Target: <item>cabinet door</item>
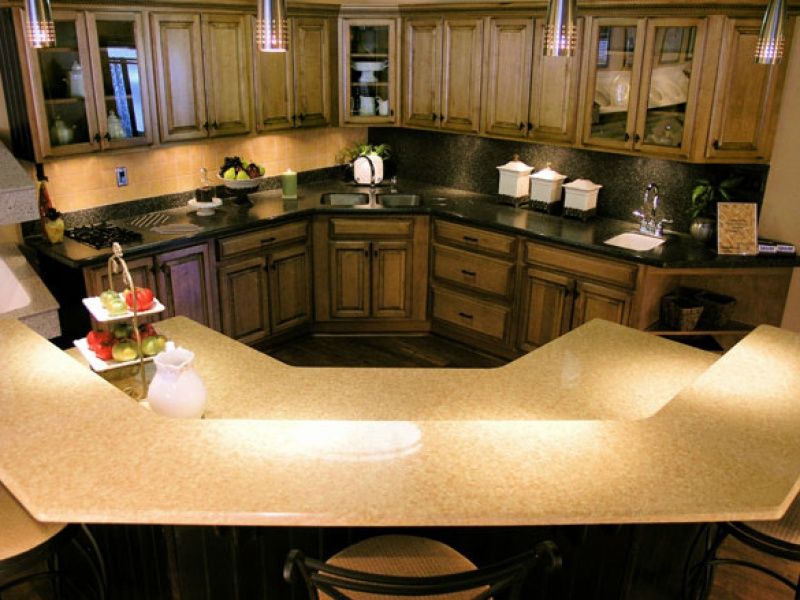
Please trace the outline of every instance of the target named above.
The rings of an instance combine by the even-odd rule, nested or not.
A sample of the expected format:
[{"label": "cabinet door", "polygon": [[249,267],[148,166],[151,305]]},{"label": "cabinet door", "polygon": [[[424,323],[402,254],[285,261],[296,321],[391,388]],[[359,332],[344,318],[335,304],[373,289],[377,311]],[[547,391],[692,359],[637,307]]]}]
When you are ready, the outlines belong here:
[{"label": "cabinet door", "polygon": [[[109,284],[107,263],[99,266],[84,268],[84,278],[87,295],[96,296],[106,290],[111,289],[120,292],[127,287],[122,278],[122,274],[115,274],[113,285]],[[156,280],[152,257],[125,259],[134,284],[139,287],[146,287],[156,292]]]},{"label": "cabinet door", "polygon": [[588,59],[582,141],[586,145],[629,150],[633,148],[636,110],[638,98],[640,67],[643,53],[645,21],[633,19],[598,18],[591,20],[591,32]]},{"label": "cabinet door", "polygon": [[403,82],[404,92],[403,119],[404,125],[427,127],[438,127],[440,117],[440,107],[442,28],[440,19],[408,19],[405,24],[405,35],[403,40],[405,60]]},{"label": "cabinet door", "polygon": [[247,133],[251,128],[250,123],[251,73],[249,60],[250,40],[247,24],[247,15],[230,15],[206,14],[202,16],[203,46],[203,56],[206,91],[207,118],[210,136],[216,136]]},{"label": "cabinet door", "polygon": [[220,308],[223,333],[243,343],[252,344],[265,339],[270,333],[269,315],[267,263],[263,256],[255,256],[228,262],[217,269],[219,284]]},{"label": "cabinet door", "polygon": [[148,144],[153,141],[150,113],[148,63],[144,54],[143,19],[138,13],[90,12],[86,14],[91,51],[93,78],[93,90],[96,100],[101,147],[110,149]]},{"label": "cabinet door", "polygon": [[480,106],[483,40],[483,19],[445,19],[443,31],[441,123],[442,128],[460,131],[478,132],[480,124]]},{"label": "cabinet door", "polygon": [[765,159],[769,157],[779,101],[779,82],[785,63],[771,66],[755,64],[753,59],[759,32],[760,22],[756,20],[728,19],[724,27],[720,60],[713,104],[706,156],[711,158],[742,159]]},{"label": "cabinet door", "polygon": [[537,21],[533,55],[534,59],[531,81],[530,100],[530,110],[528,118],[528,134],[530,138],[539,141],[574,142],[576,133],[578,88],[580,77],[580,59],[583,36],[583,19],[578,19],[577,46],[575,55],[571,57],[547,57],[543,56],[544,36],[544,21]]},{"label": "cabinet door", "polygon": [[217,328],[216,307],[216,286],[210,253],[207,243],[161,254],[155,257],[158,285],[158,297],[166,307],[167,316],[185,316],[211,328]]},{"label": "cabinet door", "polygon": [[627,324],[630,311],[631,297],[630,293],[597,284],[579,281],[575,290],[575,305],[572,319],[571,328],[575,328],[593,319],[598,318],[621,324]]},{"label": "cabinet door", "polygon": [[269,257],[270,277],[270,288],[271,322],[273,333],[278,333],[309,322],[311,318],[310,253],[307,245],[303,244],[274,253]]},{"label": "cabinet door", "polygon": [[330,265],[330,315],[335,318],[355,318],[368,317],[370,313],[370,243],[366,241],[333,241],[328,244]]},{"label": "cabinet door", "polygon": [[[252,48],[255,70],[255,80],[256,130],[263,131],[292,128],[294,124],[293,116],[294,94],[293,65],[291,52],[260,52],[257,48],[254,37]],[[255,26],[255,19],[251,17],[251,31]],[[292,39],[289,46],[292,47]]]},{"label": "cabinet door", "polygon": [[372,316],[380,318],[408,318],[411,314],[412,282],[412,246],[410,241],[373,241],[371,245],[372,253]]},{"label": "cabinet door", "polygon": [[[56,36],[55,47],[34,49],[27,43],[21,43],[27,58],[27,76],[32,88],[32,106],[28,108],[34,115],[37,151],[38,156],[59,156],[69,154],[89,152],[100,149],[89,46],[86,32],[85,15],[81,11],[53,11]],[[16,13],[17,31],[21,31],[25,16],[20,9]]]},{"label": "cabinet door", "polygon": [[328,19],[320,18],[298,18],[293,21],[292,34],[292,51],[294,56],[295,112],[296,117],[295,126],[302,127],[324,126],[330,124],[330,97],[331,93],[329,51],[330,53],[330,24]]},{"label": "cabinet door", "polygon": [[641,92],[638,102],[636,133],[634,137],[634,149],[646,151],[649,155],[688,156],[692,139],[700,76],[699,66],[703,61],[705,30],[705,19],[648,19],[641,82]]},{"label": "cabinet door", "polygon": [[488,49],[486,58],[484,84],[484,132],[492,134],[497,134],[512,137],[525,137],[527,133],[533,39],[533,19],[503,19],[491,18],[488,22]]},{"label": "cabinet door", "polygon": [[572,315],[573,293],[575,286],[575,280],[567,275],[529,267],[525,274],[521,309],[518,345],[522,350],[532,350],[560,336],[569,329]]},{"label": "cabinet door", "polygon": [[201,22],[199,14],[166,13],[153,13],[151,30],[153,38],[156,87],[160,137],[162,141],[174,141],[207,137],[208,123],[206,108],[206,98],[203,68],[203,57],[201,37]]}]

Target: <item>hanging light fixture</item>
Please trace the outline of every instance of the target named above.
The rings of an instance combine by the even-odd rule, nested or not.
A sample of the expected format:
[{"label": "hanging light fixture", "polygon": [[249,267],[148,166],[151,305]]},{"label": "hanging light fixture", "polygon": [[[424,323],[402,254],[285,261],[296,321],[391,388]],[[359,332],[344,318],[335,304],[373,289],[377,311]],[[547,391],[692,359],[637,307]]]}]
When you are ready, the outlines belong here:
[{"label": "hanging light fixture", "polygon": [[786,19],[786,2],[782,0],[770,0],[767,6],[762,23],[756,48],[755,59],[756,64],[775,64],[780,62],[784,52]]},{"label": "hanging light fixture", "polygon": [[24,25],[25,37],[29,44],[34,48],[40,48],[51,47],[55,45],[55,27],[52,16],[49,0],[25,0],[25,20]]},{"label": "hanging light fixture", "polygon": [[544,26],[544,56],[572,56],[575,51],[577,34],[576,15],[576,0],[549,0],[546,22]]},{"label": "hanging light fixture", "polygon": [[256,28],[256,38],[258,49],[262,52],[286,52],[288,48],[288,26],[286,0],[258,0],[258,12]]}]

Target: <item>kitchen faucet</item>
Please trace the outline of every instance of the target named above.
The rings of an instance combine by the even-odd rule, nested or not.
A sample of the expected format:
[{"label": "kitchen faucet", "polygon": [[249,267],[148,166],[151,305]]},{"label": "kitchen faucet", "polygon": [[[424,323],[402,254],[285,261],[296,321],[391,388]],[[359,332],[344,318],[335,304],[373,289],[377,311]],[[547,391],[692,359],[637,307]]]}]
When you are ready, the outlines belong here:
[{"label": "kitchen faucet", "polygon": [[673,223],[673,219],[658,218],[658,212],[660,204],[660,198],[659,189],[656,183],[652,182],[645,187],[643,202],[641,209],[633,211],[633,215],[640,219],[640,223],[639,232],[656,237],[663,237],[663,228],[665,224]]}]

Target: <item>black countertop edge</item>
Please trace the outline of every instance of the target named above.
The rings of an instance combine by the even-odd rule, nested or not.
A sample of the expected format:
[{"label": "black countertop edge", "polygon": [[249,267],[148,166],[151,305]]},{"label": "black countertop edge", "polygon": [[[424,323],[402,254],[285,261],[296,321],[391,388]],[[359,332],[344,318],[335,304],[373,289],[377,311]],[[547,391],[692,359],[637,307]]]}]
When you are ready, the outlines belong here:
[{"label": "black countertop edge", "polygon": [[[789,268],[800,266],[800,259],[795,255],[722,256],[685,234],[668,232],[666,243],[649,252],[636,252],[602,243],[620,233],[636,231],[636,223],[604,218],[594,218],[584,222],[499,204],[498,197],[418,182],[405,181],[399,186],[402,193],[418,193],[423,199],[422,206],[397,208],[373,207],[333,207],[320,205],[320,195],[325,192],[364,192],[369,190],[339,181],[323,180],[300,186],[298,200],[282,200],[279,190],[260,191],[249,195],[253,205],[241,207],[226,198],[223,207],[212,217],[199,217],[186,206],[157,211],[169,216],[171,223],[197,224],[204,230],[192,235],[166,236],[130,226],[130,216],[109,220],[113,224],[134,229],[143,234],[143,242],[122,246],[126,256],[133,257],[171,250],[316,214],[342,214],[362,216],[396,214],[423,214],[490,229],[539,241],[609,257],[661,268]],[[110,249],[97,250],[69,239],[52,247],[40,236],[33,236],[25,239],[26,245],[73,269],[102,263],[111,255]],[[390,193],[389,188],[379,188],[377,193]]]}]

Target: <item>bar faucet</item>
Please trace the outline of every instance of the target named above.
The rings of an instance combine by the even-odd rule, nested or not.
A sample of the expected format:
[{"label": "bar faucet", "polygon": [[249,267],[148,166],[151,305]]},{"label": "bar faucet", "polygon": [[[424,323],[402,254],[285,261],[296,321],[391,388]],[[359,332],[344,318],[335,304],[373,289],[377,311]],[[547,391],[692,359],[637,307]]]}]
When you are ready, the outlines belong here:
[{"label": "bar faucet", "polygon": [[659,189],[656,183],[652,182],[645,187],[642,207],[639,210],[633,211],[633,215],[639,218],[640,222],[639,231],[644,234],[659,237],[663,237],[663,229],[665,224],[673,223],[673,220],[664,218],[659,219],[658,215],[660,204],[660,196]]}]

